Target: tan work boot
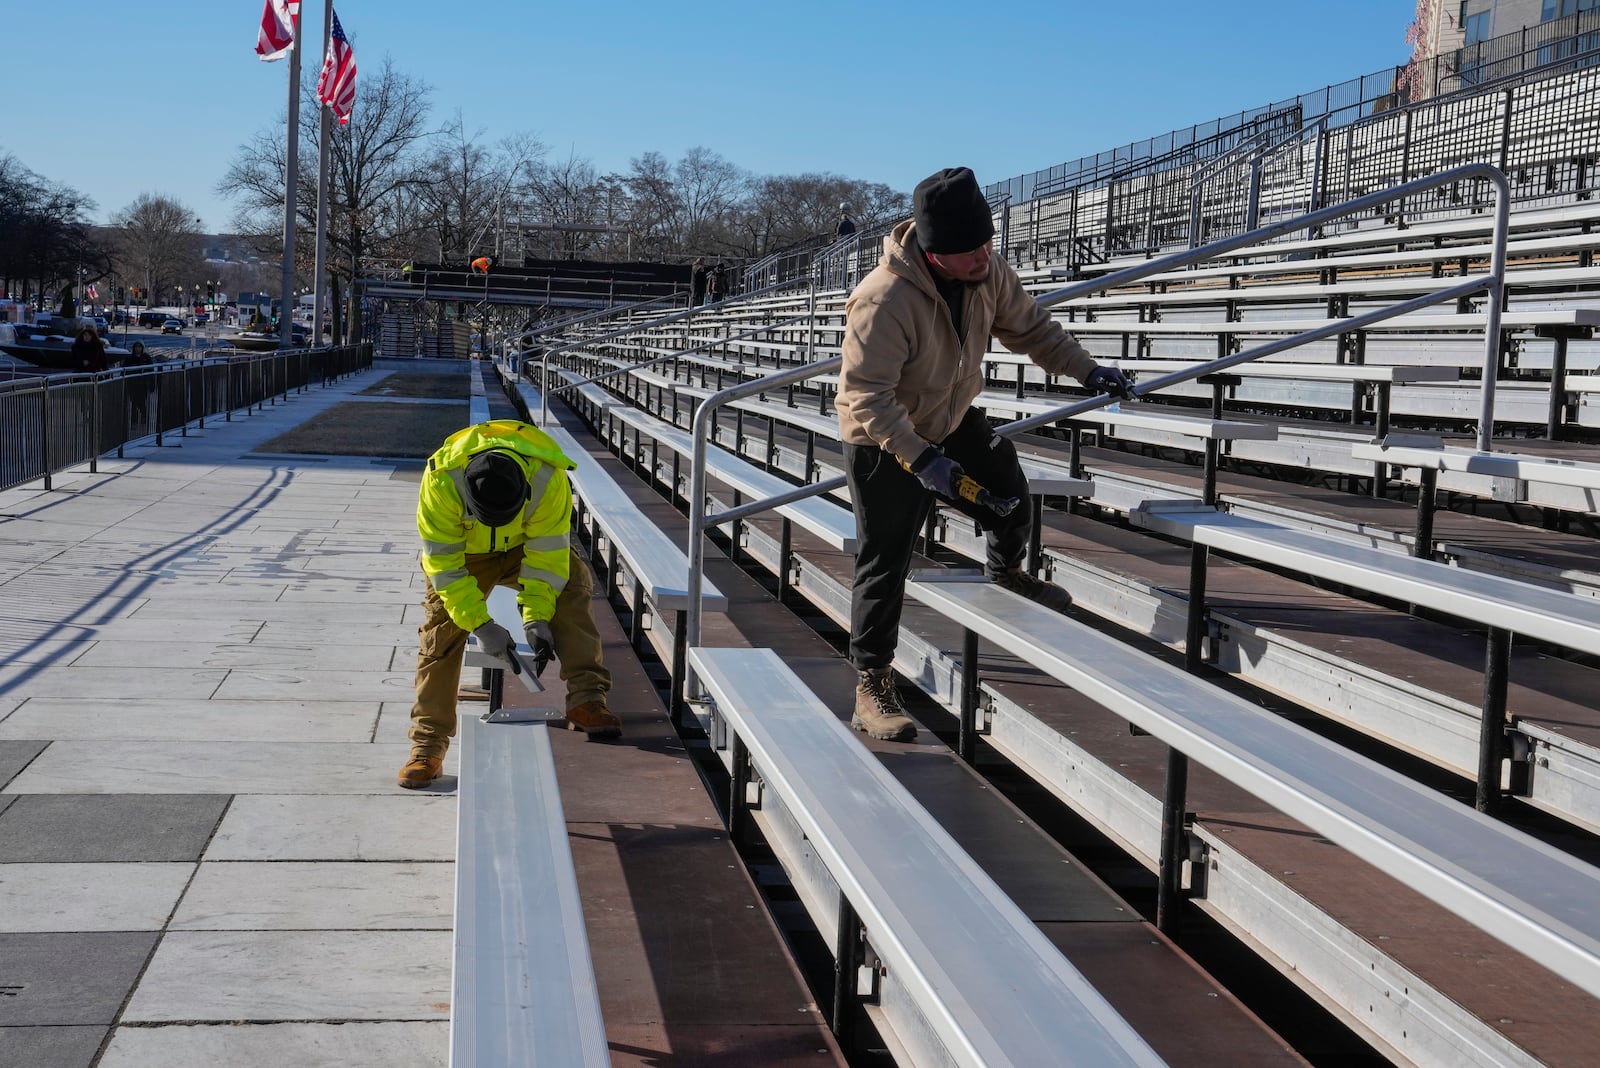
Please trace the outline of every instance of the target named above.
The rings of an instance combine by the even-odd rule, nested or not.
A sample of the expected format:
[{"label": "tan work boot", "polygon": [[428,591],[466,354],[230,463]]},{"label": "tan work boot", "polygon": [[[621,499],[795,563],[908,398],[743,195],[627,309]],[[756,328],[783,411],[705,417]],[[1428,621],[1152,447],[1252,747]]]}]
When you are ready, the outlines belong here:
[{"label": "tan work boot", "polygon": [[434,755],[414,753],[407,765],[402,768],[398,777],[398,786],[410,789],[424,788],[441,776],[442,770],[443,754]]},{"label": "tan work boot", "polygon": [[1018,567],[989,575],[991,582],[1063,615],[1073,602],[1070,594],[1059,586],[1040,580]]},{"label": "tan work boot", "polygon": [[854,712],[851,723],[852,728],[866,733],[874,739],[896,741],[912,741],[918,731],[899,698],[892,668],[879,668],[860,672],[855,697]]},{"label": "tan work boot", "polygon": [[605,704],[598,699],[580,704],[566,712],[567,729],[585,732],[591,739],[613,739],[621,736],[621,722],[614,714],[610,713]]}]

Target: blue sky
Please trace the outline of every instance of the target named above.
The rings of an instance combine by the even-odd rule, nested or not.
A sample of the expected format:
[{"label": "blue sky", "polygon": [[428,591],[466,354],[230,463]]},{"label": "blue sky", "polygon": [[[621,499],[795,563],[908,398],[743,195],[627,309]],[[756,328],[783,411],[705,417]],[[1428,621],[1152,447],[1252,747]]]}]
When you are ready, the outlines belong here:
[{"label": "blue sky", "polygon": [[[536,0],[335,0],[361,67],[376,68],[383,58],[431,86],[436,123],[457,113],[489,142],[517,132],[535,132],[557,158],[586,157],[602,171],[625,171],[631,159],[653,149],[673,160],[698,145],[757,175],[829,172],[909,190],[921,177],[943,166],[969,164],[986,184],[1364,75],[1407,60],[1404,31],[1415,10],[1411,0],[1247,0],[974,4],[929,0],[815,0],[809,4],[656,3],[541,3]],[[282,127],[288,63],[262,64],[253,53],[262,0],[180,0],[131,8],[108,0],[79,0],[68,17],[50,3],[0,0],[0,77],[12,114],[0,128],[0,153],[94,197],[100,222],[146,191],[171,196],[195,210],[209,233],[226,228],[232,207],[213,187],[255,131]],[[308,64],[320,46],[322,2],[307,2]]]}]

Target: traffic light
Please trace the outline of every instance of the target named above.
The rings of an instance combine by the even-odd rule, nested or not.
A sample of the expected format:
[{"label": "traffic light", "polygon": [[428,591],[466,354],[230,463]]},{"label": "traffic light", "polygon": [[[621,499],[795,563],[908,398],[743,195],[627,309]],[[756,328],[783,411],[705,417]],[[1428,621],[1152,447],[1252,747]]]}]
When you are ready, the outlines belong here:
[{"label": "traffic light", "polygon": [[206,293],[208,303],[213,303],[215,299],[215,287],[214,283],[208,281],[206,284]]},{"label": "traffic light", "polygon": [[116,287],[115,302],[120,305],[125,303],[124,298],[124,288],[120,285]]}]

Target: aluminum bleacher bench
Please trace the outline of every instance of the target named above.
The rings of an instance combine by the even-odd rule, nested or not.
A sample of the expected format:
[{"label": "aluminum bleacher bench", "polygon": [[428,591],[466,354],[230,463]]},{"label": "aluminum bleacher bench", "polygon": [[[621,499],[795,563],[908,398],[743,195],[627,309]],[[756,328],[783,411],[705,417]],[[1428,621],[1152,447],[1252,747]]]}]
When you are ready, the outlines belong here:
[{"label": "aluminum bleacher bench", "polygon": [[[778,507],[777,512],[836,549],[849,553],[856,552],[856,537],[854,517],[848,510],[822,499],[811,498]],[[712,448],[707,454],[710,475],[751,499],[763,499],[793,490],[794,485],[720,449]],[[639,409],[618,407],[610,410],[614,418],[633,427],[637,432],[668,448],[679,458],[693,457],[693,443],[688,433]]]},{"label": "aluminum bleacher bench", "polygon": [[851,1005],[860,994],[861,955],[868,949],[879,961],[872,980],[877,1022],[904,1064],[1031,1068],[1046,1065],[1155,1065],[1163,1062],[891,773],[770,649],[693,649],[689,652],[694,672],[710,696],[712,742],[731,765],[735,784],[730,825],[749,818],[758,821],[820,931],[838,933],[836,944],[848,957],[838,962],[835,1006]]},{"label": "aluminum bleacher bench", "polygon": [[[1262,254],[1271,254],[1272,246],[1252,251],[1253,261],[1203,267],[1183,268],[1140,279],[1140,285],[1198,282],[1213,279],[1254,278],[1274,275],[1323,274],[1424,265],[1440,266],[1470,261],[1488,261],[1494,247],[1486,241],[1468,245],[1449,245],[1405,250],[1292,259],[1277,257],[1263,260]],[[1578,254],[1600,249],[1600,234],[1523,237],[1507,242],[1507,258]],[[1055,268],[1047,273],[1056,278],[1076,276],[1070,268]],[[1240,253],[1233,253],[1223,258],[1245,259]]]},{"label": "aluminum bleacher bench", "polygon": [[[548,1065],[603,1066],[611,1064],[545,719],[561,718],[560,710],[508,709],[501,707],[500,662],[485,655],[470,638],[466,666],[488,667],[496,678],[488,714],[461,716],[450,1065],[459,1067]],[[490,597],[491,615],[514,635],[523,633],[514,591],[498,586]],[[531,650],[519,641],[520,656],[531,664]]]},{"label": "aluminum bleacher bench", "polygon": [[1352,446],[1353,458],[1375,462],[1380,471],[1390,466],[1418,470],[1422,490],[1418,498],[1417,552],[1430,552],[1435,487],[1489,499],[1532,503],[1541,507],[1556,507],[1578,512],[1600,512],[1600,464],[1525,455],[1507,451],[1486,452],[1458,447],[1445,447],[1440,440],[1421,435],[1391,435],[1381,440]]},{"label": "aluminum bleacher bench", "polygon": [[[1150,501],[1128,514],[1132,524],[1241,559],[1332,582],[1464,620],[1488,630],[1484,689],[1475,741],[1457,724],[1448,725],[1428,750],[1453,767],[1476,770],[1479,807],[1492,811],[1503,800],[1504,761],[1512,754],[1506,728],[1506,689],[1513,636],[1520,636],[1590,655],[1600,655],[1600,599],[1542,587],[1498,575],[1467,570],[1354,543],[1338,536],[1227,513],[1192,501]],[[1205,612],[1203,571],[1196,594],[1191,590],[1189,634],[1199,633]],[[1513,765],[1512,790],[1524,789]],[[1583,818],[1596,821],[1600,813],[1589,812]]]},{"label": "aluminum bleacher bench", "polygon": [[[1018,657],[1355,855],[1589,992],[1600,995],[1600,886],[1600,870],[1268,711],[1094,629],[1036,605],[987,582],[948,572],[921,572],[908,583],[909,594],[1005,652]],[[1053,732],[1036,724],[996,717],[988,726],[991,742],[1028,753],[1040,768],[1061,760],[1043,750]],[[1193,859],[1192,844],[1179,836],[1161,863],[1172,871]],[[1167,798],[1181,813],[1185,798]]]}]

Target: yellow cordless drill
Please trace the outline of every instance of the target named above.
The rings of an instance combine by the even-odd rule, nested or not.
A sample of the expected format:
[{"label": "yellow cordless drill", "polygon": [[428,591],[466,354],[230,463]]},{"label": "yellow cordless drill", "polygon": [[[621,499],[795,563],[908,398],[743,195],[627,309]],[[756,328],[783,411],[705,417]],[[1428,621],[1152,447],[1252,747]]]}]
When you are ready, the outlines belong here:
[{"label": "yellow cordless drill", "polygon": [[990,510],[1000,517],[1008,516],[1020,504],[1020,499],[1015,497],[1003,498],[997,496],[962,471],[953,482],[956,496]]},{"label": "yellow cordless drill", "polygon": [[[930,444],[916,464],[909,464],[902,460],[901,465],[908,471],[914,474],[932,491],[952,499],[961,499],[987,509],[1002,517],[1007,516],[1020,505],[1020,497],[998,497],[965,472],[959,465],[945,458],[942,449]],[[928,470],[942,464],[947,468],[948,482],[940,477],[945,471],[935,473]]]}]

